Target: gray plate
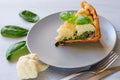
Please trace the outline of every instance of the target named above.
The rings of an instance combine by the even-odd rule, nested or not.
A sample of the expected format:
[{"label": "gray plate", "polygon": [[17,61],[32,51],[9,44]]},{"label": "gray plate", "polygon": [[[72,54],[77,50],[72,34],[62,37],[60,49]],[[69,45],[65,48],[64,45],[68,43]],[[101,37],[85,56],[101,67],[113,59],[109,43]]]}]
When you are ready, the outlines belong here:
[{"label": "gray plate", "polygon": [[102,37],[100,41],[101,42],[91,43],[82,43],[69,45],[56,47],[55,44],[55,37],[57,36],[57,32],[56,31],[63,22],[59,19],[59,13],[55,13],[55,14],[50,15],[44,18],[39,22],[33,26],[29,33],[27,37],[27,45],[29,49],[32,53],[37,53],[39,56],[40,60],[48,64],[56,67],[65,68],[78,68],[83,67],[94,64],[95,63],[101,60],[107,56],[114,47],[116,42],[116,34],[115,30],[110,22],[103,17],[99,16],[100,21]]}]

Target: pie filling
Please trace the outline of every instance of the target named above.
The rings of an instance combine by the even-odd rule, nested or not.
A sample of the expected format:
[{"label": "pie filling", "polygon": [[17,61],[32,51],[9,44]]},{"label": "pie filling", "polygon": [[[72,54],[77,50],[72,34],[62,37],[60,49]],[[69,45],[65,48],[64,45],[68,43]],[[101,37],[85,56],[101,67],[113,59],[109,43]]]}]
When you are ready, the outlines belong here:
[{"label": "pie filling", "polygon": [[80,14],[82,15],[75,15],[77,16],[75,21],[71,23],[71,22],[66,21],[63,25],[60,26],[60,28],[58,28],[57,33],[58,31],[58,36],[56,37],[56,41],[59,42],[63,42],[69,40],[84,40],[89,38],[90,36],[91,38],[94,37],[95,31],[95,26],[93,25],[91,17],[90,17],[86,15]]}]

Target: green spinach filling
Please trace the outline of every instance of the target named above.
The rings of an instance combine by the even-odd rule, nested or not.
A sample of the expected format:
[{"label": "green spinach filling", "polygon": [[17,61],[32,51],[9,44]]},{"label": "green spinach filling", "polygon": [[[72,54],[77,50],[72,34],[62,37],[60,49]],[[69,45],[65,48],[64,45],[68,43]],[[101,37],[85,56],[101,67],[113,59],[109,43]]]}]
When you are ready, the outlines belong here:
[{"label": "green spinach filling", "polygon": [[79,36],[76,32],[73,37],[66,39],[68,38],[65,38],[61,41],[63,42],[69,40],[80,40],[78,39],[82,40],[87,39],[90,35],[94,34],[94,31],[87,31],[85,32],[80,35]]}]

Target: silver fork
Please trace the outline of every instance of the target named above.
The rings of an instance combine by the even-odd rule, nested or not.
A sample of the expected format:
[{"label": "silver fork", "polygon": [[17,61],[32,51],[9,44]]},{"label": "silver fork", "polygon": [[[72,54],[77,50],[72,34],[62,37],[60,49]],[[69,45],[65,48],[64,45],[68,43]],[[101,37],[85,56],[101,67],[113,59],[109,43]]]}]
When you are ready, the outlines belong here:
[{"label": "silver fork", "polygon": [[99,62],[93,65],[87,70],[81,71],[83,72],[75,73],[73,74],[68,76],[61,79],[59,80],[69,80],[83,74],[89,73],[96,74],[102,72],[108,68],[119,56],[119,55],[112,51],[113,52],[110,52],[108,56]]}]

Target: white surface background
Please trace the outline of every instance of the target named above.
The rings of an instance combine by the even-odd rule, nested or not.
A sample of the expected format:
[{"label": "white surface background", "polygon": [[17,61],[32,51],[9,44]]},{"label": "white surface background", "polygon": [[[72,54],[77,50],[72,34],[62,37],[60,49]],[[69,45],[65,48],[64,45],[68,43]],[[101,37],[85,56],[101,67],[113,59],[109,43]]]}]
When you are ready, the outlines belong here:
[{"label": "white surface background", "polygon": [[[81,0],[0,0],[0,30],[3,26],[8,25],[18,25],[29,29],[35,24],[26,22],[19,17],[19,12],[23,10],[30,10],[36,13],[42,18],[52,13],[60,11],[69,10],[77,10],[79,9]],[[103,16],[106,18],[114,25],[118,35],[118,39],[117,44],[115,50],[116,52],[120,54],[120,49],[119,51],[120,45],[120,9],[120,0],[86,0],[90,3],[95,7],[99,15]],[[0,80],[20,80],[20,79],[17,75],[15,65],[16,67],[16,63],[10,63],[6,60],[5,55],[5,53],[8,47],[12,44],[19,41],[24,40],[27,38],[25,37],[17,39],[15,39],[5,38],[0,35]],[[61,78],[76,71],[77,70],[72,70],[60,69],[52,67],[50,67],[47,71],[40,73],[38,78],[34,80],[56,80]],[[115,66],[120,65],[120,59],[119,59],[111,66]]]}]

